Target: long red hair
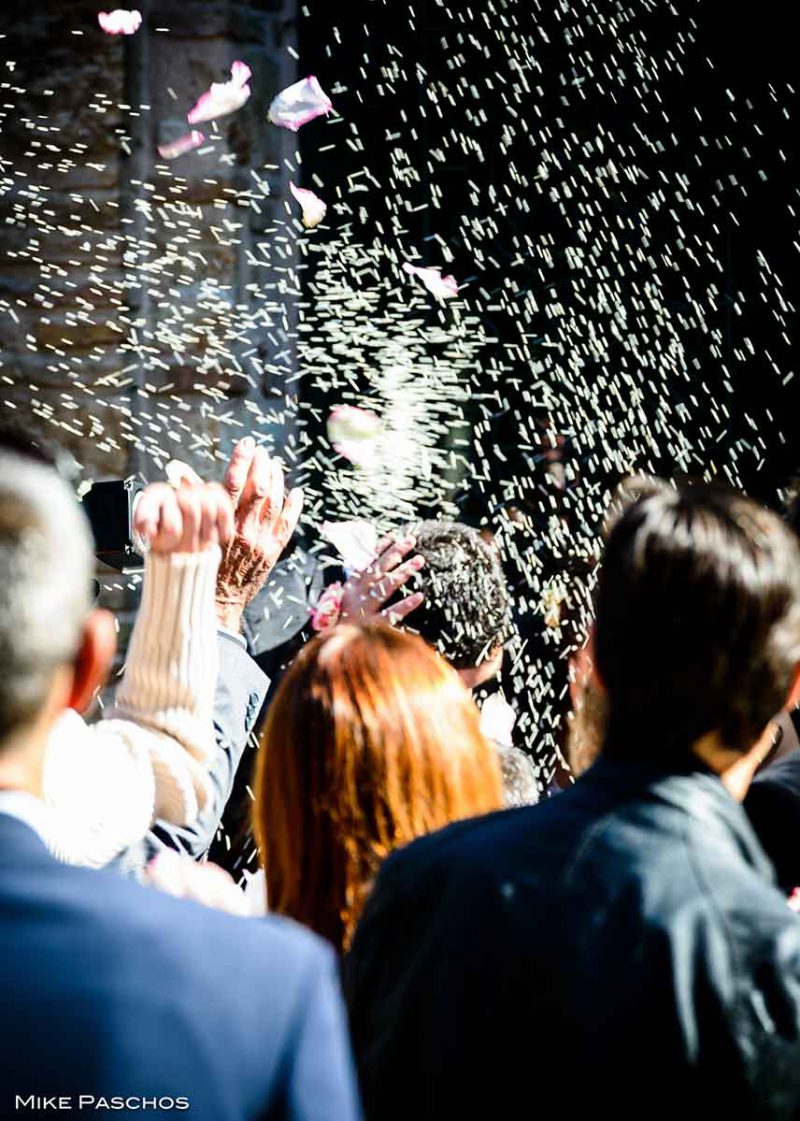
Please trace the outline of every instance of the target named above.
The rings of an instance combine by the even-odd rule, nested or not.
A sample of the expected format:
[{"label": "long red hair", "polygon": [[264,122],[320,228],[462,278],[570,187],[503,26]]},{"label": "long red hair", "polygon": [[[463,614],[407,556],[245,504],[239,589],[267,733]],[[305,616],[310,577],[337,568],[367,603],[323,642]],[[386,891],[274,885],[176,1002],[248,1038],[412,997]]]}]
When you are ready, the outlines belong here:
[{"label": "long red hair", "polygon": [[419,637],[390,627],[344,625],[319,635],[301,651],[278,688],[264,728],[256,771],[254,825],[265,865],[270,910],[293,917],[345,950],[348,945],[369,887],[383,859],[394,849],[456,820],[494,810],[502,805],[501,777],[496,753],[480,733],[478,709],[456,672]]}]

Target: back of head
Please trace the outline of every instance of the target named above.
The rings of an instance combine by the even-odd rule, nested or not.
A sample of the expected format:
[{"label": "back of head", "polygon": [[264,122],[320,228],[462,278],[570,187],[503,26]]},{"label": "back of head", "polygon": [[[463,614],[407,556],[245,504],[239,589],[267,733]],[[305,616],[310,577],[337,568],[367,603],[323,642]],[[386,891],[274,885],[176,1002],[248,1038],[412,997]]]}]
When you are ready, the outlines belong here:
[{"label": "back of head", "polygon": [[301,651],[281,683],[268,713],[257,769],[254,825],[266,866],[270,909],[294,917],[341,947],[347,944],[371,881],[385,855],[404,843],[456,820],[498,808],[502,802],[499,767],[495,754],[480,733],[477,708],[455,671],[418,637],[385,626],[340,626],[317,637]]},{"label": "back of head", "polygon": [[597,671],[606,695],[607,719],[604,753],[677,762],[701,737],[714,732],[725,747],[745,752],[786,700],[800,657],[800,548],[794,536],[775,515],[741,495],[704,486],[682,485],[674,489],[663,483],[631,501],[609,533],[599,577],[596,600],[595,651]]},{"label": "back of head", "polygon": [[477,667],[508,639],[511,633],[509,592],[496,552],[474,529],[461,523],[441,520],[432,520],[407,525],[399,532],[416,537],[416,552],[425,557],[426,565],[408,585],[410,589],[421,590],[425,597],[423,604],[408,617],[408,626],[433,646],[458,670]]},{"label": "back of head", "polygon": [[89,528],[75,498],[53,468],[42,457],[0,444],[0,668],[0,746],[17,731],[36,718],[47,697],[54,669],[74,658],[91,601],[92,550]]}]

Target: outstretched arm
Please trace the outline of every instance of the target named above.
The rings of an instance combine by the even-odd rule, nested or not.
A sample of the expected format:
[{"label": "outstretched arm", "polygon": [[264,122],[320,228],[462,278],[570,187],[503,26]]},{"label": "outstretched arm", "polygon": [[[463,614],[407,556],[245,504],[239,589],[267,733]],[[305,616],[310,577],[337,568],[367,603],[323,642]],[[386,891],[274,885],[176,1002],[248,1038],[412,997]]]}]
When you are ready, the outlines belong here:
[{"label": "outstretched arm", "polygon": [[125,675],[109,718],[89,728],[76,713],[69,713],[54,731],[45,762],[45,797],[53,811],[53,851],[69,862],[100,866],[143,837],[157,816],[181,825],[192,822],[209,798],[208,768],[214,749],[212,702],[217,677],[215,583],[220,554],[219,543],[228,541],[232,528],[231,503],[220,486],[184,485],[178,490],[159,484],[145,490],[136,511],[136,529],[150,540],[142,603],[130,645]]}]

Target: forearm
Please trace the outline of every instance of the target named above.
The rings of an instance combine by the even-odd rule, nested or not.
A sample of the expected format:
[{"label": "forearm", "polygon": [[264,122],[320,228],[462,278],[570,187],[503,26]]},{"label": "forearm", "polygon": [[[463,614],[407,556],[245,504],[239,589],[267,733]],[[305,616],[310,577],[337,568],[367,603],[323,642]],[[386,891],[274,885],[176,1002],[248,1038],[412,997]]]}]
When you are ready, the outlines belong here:
[{"label": "forearm", "polygon": [[213,700],[218,671],[216,634],[215,583],[220,554],[216,546],[201,552],[160,556],[151,553],[147,555],[142,600],[129,647],[125,673],[108,716],[113,719],[125,719],[172,737],[198,762],[206,763],[214,751]]}]

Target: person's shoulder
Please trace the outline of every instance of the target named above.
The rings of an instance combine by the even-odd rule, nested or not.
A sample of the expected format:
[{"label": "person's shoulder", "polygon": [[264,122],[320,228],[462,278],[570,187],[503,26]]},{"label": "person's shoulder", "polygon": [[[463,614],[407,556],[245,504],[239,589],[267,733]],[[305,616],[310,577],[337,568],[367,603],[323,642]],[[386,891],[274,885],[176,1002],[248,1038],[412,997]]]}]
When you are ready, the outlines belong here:
[{"label": "person's shoulder", "polygon": [[541,813],[542,806],[523,806],[499,810],[483,816],[462,820],[419,838],[392,854],[382,865],[380,877],[384,885],[390,883],[398,887],[404,884],[419,884],[422,878],[445,874],[449,877],[458,876],[463,878],[484,873],[503,861],[507,854],[514,852],[516,839],[531,828],[535,821],[532,815]]},{"label": "person's shoulder", "polygon": [[175,898],[151,887],[144,887],[113,872],[68,867],[58,869],[62,890],[69,894],[73,906],[81,911],[88,928],[110,947],[136,942],[139,956],[148,955],[153,959],[181,960],[185,968],[208,973],[227,968],[234,959],[247,962],[247,972],[279,973],[286,977],[321,965],[330,958],[330,950],[322,940],[298,924],[278,916],[238,917],[189,900]]}]

